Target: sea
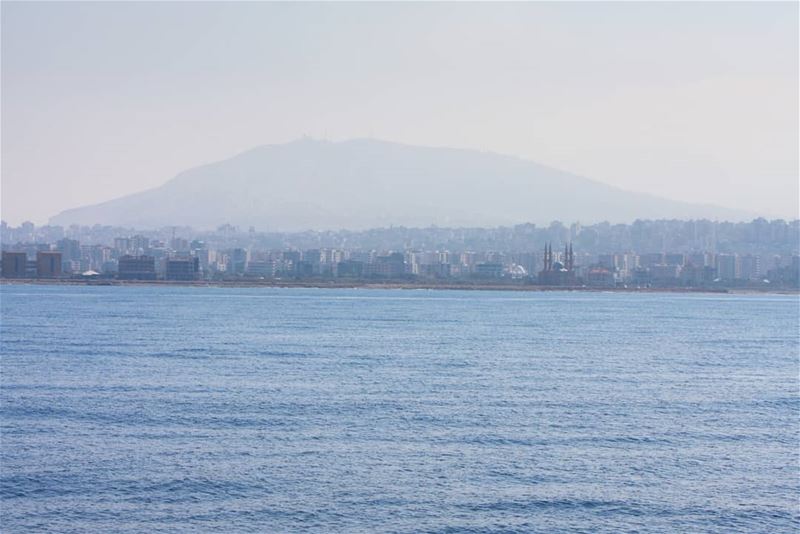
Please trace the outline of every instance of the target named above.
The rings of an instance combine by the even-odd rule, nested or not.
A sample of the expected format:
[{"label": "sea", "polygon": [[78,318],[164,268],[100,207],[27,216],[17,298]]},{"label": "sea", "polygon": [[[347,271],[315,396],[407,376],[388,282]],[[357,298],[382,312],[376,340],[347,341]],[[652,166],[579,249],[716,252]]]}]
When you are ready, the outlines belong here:
[{"label": "sea", "polygon": [[319,532],[476,533],[733,532],[795,533],[800,531],[800,301],[797,295],[242,288],[138,286],[1,285],[0,294],[0,532],[39,532]]}]

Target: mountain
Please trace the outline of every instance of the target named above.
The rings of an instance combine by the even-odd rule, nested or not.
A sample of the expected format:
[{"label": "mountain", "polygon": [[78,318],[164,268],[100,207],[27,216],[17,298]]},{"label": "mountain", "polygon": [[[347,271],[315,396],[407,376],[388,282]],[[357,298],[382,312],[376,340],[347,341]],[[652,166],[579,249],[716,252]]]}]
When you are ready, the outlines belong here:
[{"label": "mountain", "polygon": [[305,139],[281,145],[261,146],[219,162],[187,170],[157,188],[89,206],[67,210],[51,218],[50,224],[105,224],[143,228],[183,225],[209,229],[225,223],[267,231],[292,231],[310,229],[361,229],[394,225],[415,226],[494,226],[530,222],[545,224],[553,220],[591,222],[629,222],[637,218],[701,218],[735,220],[749,218],[750,214],[714,206],[685,203],[618,189],[593,180],[511,156],[461,149],[420,147],[366,139],[336,142]]}]

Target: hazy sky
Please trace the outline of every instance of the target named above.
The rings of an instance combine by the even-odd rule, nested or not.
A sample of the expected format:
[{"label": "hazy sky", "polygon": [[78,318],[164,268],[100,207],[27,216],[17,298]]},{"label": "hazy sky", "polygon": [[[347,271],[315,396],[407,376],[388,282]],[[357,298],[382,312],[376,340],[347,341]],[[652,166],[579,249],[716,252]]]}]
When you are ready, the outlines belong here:
[{"label": "hazy sky", "polygon": [[186,168],[231,156],[255,145],[286,142],[304,135],[332,140],[372,137],[415,144],[475,148],[518,155],[628,189],[752,210],[769,216],[798,217],[798,3],[532,3],[528,4],[266,3],[18,3],[2,1],[2,218],[13,225],[27,219],[41,224],[61,210],[157,186]]}]

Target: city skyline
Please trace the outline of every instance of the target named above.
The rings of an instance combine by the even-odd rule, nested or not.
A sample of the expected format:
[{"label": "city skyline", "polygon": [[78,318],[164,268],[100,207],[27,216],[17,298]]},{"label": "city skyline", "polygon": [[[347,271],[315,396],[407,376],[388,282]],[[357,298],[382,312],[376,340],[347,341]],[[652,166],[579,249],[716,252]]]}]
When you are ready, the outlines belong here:
[{"label": "city skyline", "polygon": [[557,220],[542,228],[530,223],[498,228],[385,228],[362,231],[270,233],[224,225],[212,231],[200,231],[185,227],[168,227],[150,231],[106,226],[37,227],[30,222],[15,228],[2,222],[3,278],[20,279],[101,280],[281,284],[402,284],[407,287],[476,284],[513,289],[536,287],[682,289],[728,290],[735,287],[757,290],[800,289],[800,220],[791,221],[758,219],[745,223],[721,223],[709,221],[643,220],[630,224],[565,225]]}]

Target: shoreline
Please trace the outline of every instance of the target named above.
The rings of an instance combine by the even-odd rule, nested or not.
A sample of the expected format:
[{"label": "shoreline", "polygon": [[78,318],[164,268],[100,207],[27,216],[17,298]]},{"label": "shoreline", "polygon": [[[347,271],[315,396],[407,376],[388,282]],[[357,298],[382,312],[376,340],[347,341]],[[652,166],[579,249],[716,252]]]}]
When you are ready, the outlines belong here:
[{"label": "shoreline", "polygon": [[563,286],[544,286],[528,284],[493,283],[434,283],[391,281],[382,282],[362,281],[327,281],[321,280],[309,281],[269,280],[202,280],[194,281],[150,280],[92,280],[70,279],[0,279],[0,285],[57,285],[80,286],[114,286],[133,287],[142,286],[187,287],[263,288],[347,289],[377,289],[499,291],[540,292],[558,291],[581,292],[655,293],[699,293],[722,294],[765,294],[800,295],[800,290],[792,289],[760,288],[688,288],[684,287],[666,288]]}]

